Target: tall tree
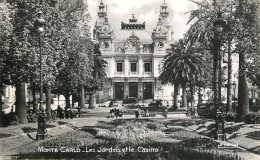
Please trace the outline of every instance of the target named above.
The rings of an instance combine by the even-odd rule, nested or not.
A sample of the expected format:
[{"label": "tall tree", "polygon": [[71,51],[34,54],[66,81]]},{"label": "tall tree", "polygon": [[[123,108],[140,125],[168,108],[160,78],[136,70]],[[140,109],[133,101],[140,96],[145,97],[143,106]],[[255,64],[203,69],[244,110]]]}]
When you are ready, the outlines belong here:
[{"label": "tall tree", "polygon": [[249,111],[249,103],[248,90],[246,72],[246,55],[254,54],[257,52],[254,48],[256,42],[258,42],[259,44],[258,38],[260,29],[258,16],[260,9],[260,2],[256,0],[243,1],[239,0],[236,10],[236,18],[240,20],[236,23],[237,28],[236,31],[237,31],[236,38],[237,40],[236,49],[239,55],[239,72],[238,79],[239,77],[238,84],[238,120],[241,121],[243,120],[245,116]]},{"label": "tall tree", "polygon": [[[259,33],[258,28],[259,23],[257,23],[259,19],[259,15],[256,14],[259,12],[259,2],[256,0],[241,1],[243,0],[236,1],[234,0],[229,1],[217,0],[205,0],[197,2],[193,1],[198,4],[198,9],[191,11],[191,14],[189,22],[194,21],[186,35],[187,39],[189,39],[190,45],[197,41],[204,43],[211,42],[211,46],[215,46],[214,41],[207,41],[210,40],[215,40],[214,35],[214,31],[213,22],[218,12],[224,12],[223,16],[228,22],[227,28],[224,28],[224,35],[222,41],[224,43],[230,43],[231,41],[231,46],[235,46],[234,50],[230,50],[229,46],[229,54],[233,52],[239,55],[239,98],[238,116],[241,121],[244,115],[248,112],[248,93],[246,77],[245,71],[246,69],[246,56],[252,55],[252,53],[257,53],[253,49],[252,45],[255,44],[255,39],[259,36],[255,36]],[[215,80],[217,80],[218,74],[217,72],[214,72]],[[229,73],[231,67],[229,63]],[[216,84],[213,85],[216,86]]]},{"label": "tall tree", "polygon": [[0,36],[0,126],[2,126],[2,120],[3,116],[2,107],[2,96],[3,88],[4,84],[8,84],[5,82],[8,81],[7,76],[8,78],[7,65],[8,67],[6,59],[9,53],[9,48],[10,38],[13,28],[12,24],[10,23],[11,13],[10,7],[8,3],[5,0],[0,2],[0,31],[1,29]]},{"label": "tall tree", "polygon": [[31,3],[31,0],[24,0],[20,1],[8,0],[9,3],[12,8],[13,15],[11,19],[11,22],[13,26],[13,30],[11,38],[9,54],[8,58],[6,59],[8,63],[8,70],[11,80],[12,84],[16,86],[17,90],[16,91],[16,113],[18,117],[20,123],[27,123],[26,114],[26,104],[25,89],[25,85],[29,80],[30,71],[31,67],[30,62],[34,54],[36,54],[35,49],[33,46],[35,34],[34,22],[36,18],[34,14],[37,10],[36,3]]},{"label": "tall tree", "polygon": [[86,88],[89,94],[89,108],[94,108],[94,95],[96,91],[102,88],[103,83],[106,76],[105,67],[107,66],[107,62],[102,58],[102,55],[99,49],[99,45],[95,44],[94,46],[93,59],[94,64],[93,65],[93,70],[91,74],[92,76],[92,78],[89,78],[87,81]]},{"label": "tall tree", "polygon": [[159,78],[162,82],[164,84],[170,83],[171,84],[179,84],[182,88],[182,106],[183,108],[187,108],[186,86],[190,82],[195,82],[199,80],[203,73],[203,66],[202,68],[203,61],[200,57],[200,55],[199,55],[194,52],[194,48],[189,46],[185,45],[183,40],[179,40],[179,42],[171,46],[170,52],[165,56],[165,59],[161,74]]}]

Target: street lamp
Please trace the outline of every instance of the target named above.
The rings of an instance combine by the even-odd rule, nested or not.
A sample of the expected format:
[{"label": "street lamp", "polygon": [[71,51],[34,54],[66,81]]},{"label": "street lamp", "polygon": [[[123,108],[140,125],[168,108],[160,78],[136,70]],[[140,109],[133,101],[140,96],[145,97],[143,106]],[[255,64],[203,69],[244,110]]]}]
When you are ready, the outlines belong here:
[{"label": "street lamp", "polygon": [[46,128],[45,124],[46,122],[46,117],[44,116],[43,101],[42,96],[43,98],[43,89],[42,72],[42,48],[41,35],[44,31],[44,29],[45,21],[43,17],[43,13],[44,12],[40,11],[36,14],[38,14],[38,17],[35,23],[36,28],[37,28],[39,39],[39,44],[40,62],[40,111],[42,111],[42,113],[38,113],[38,128],[37,132],[36,139],[41,140],[45,138]]},{"label": "street lamp", "polygon": [[38,14],[38,17],[35,23],[35,24],[37,28],[39,39],[39,45],[40,61],[40,110],[43,112],[44,111],[43,106],[43,98],[42,100],[43,93],[43,89],[42,74],[42,49],[41,34],[42,33],[44,32],[44,27],[45,21],[43,17],[43,13],[44,12],[40,11],[36,14]]},{"label": "street lamp", "polygon": [[220,12],[217,13],[217,17],[214,21],[213,24],[215,29],[214,44],[214,51],[213,56],[214,62],[213,66],[214,74],[214,85],[213,83],[214,91],[214,108],[216,116],[216,138],[219,140],[225,140],[224,126],[223,119],[223,115],[221,111],[220,113],[220,106],[222,111],[221,102],[221,56],[220,52],[221,42],[221,34],[223,31],[226,24],[222,17],[222,13]]}]

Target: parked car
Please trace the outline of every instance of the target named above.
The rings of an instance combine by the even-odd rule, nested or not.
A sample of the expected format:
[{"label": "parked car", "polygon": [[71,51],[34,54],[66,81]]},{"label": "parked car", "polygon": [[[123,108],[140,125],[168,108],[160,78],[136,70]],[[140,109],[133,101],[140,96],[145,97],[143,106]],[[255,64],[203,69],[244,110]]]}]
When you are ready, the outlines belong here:
[{"label": "parked car", "polygon": [[159,107],[163,106],[163,100],[159,99],[155,100],[154,100],[148,104],[150,105],[148,106],[154,106]]}]

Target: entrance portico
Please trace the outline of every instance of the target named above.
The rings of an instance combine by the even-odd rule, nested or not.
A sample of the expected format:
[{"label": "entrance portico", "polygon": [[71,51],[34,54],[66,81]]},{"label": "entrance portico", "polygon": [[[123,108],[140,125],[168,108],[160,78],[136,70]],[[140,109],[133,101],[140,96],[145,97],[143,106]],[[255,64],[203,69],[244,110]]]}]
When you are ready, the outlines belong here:
[{"label": "entrance portico", "polygon": [[152,78],[114,78],[112,81],[113,88],[114,88],[113,98],[119,100],[121,100],[130,97],[134,97],[138,99],[153,99],[154,97],[154,79]]}]

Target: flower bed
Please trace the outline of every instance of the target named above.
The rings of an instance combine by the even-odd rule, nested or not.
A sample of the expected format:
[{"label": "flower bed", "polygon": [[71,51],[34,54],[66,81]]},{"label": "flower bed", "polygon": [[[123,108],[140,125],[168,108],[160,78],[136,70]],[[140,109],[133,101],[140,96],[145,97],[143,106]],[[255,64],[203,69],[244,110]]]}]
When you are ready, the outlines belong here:
[{"label": "flower bed", "polygon": [[[152,130],[147,127],[147,123],[143,122],[134,121],[126,122],[122,125],[118,126],[113,130],[105,131],[99,131],[96,136],[99,138],[110,140],[113,140],[120,143],[124,143],[141,144],[146,143],[155,139],[161,138],[165,137],[165,135],[162,131],[158,130]],[[153,128],[156,129],[156,128],[157,127]]]},{"label": "flower bed", "polygon": [[54,138],[47,139],[47,140],[39,144],[41,145],[38,146],[54,147],[67,146],[65,147],[72,146],[79,146],[84,144],[91,143],[91,140],[94,136],[89,133],[81,131],[72,131],[67,133],[66,133]]},{"label": "flower bed", "polygon": [[180,140],[194,138],[198,138],[201,136],[193,132],[182,130],[181,131],[177,131],[170,134],[169,137],[173,138],[174,139]]}]

